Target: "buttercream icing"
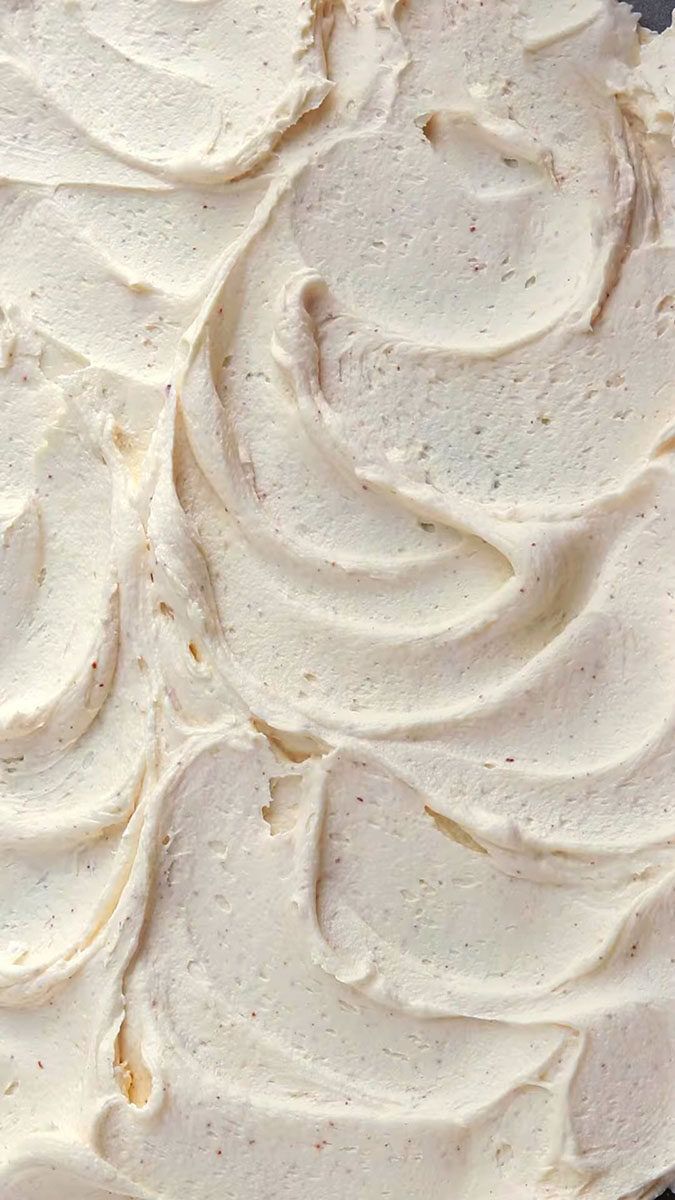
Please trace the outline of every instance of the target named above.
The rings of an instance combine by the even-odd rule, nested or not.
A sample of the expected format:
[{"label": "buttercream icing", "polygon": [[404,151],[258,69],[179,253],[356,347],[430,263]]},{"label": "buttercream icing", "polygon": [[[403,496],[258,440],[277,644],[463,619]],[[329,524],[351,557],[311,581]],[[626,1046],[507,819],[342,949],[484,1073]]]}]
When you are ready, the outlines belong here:
[{"label": "buttercream icing", "polygon": [[7,0],[0,15],[0,374],[3,398],[0,455],[0,1194],[4,1200],[411,1200],[612,1200],[655,1197],[675,1174],[675,652],[675,149],[675,34],[649,35],[617,0]]}]

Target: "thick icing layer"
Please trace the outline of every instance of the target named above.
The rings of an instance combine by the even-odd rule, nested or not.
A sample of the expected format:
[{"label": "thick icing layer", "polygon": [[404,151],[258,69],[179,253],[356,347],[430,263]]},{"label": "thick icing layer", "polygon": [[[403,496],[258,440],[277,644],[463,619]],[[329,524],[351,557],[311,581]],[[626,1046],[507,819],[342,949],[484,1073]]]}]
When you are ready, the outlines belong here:
[{"label": "thick icing layer", "polygon": [[357,0],[335,5],[307,0],[20,0],[0,13],[0,281],[1,325],[0,572],[0,1190],[3,1200],[330,1200],[652,1198],[675,1173],[674,1063],[675,779],[675,471],[675,43],[671,31],[652,39],[616,0]]}]

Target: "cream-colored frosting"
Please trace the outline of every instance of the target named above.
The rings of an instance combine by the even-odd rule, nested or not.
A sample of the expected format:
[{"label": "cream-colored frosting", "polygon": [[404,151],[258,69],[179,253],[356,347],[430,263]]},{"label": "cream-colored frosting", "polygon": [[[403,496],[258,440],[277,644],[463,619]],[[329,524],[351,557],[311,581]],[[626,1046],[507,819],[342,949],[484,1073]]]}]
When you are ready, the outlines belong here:
[{"label": "cream-colored frosting", "polygon": [[608,0],[8,0],[0,10],[0,259],[2,431],[0,446],[0,1195],[3,1200],[602,1200],[655,1196],[675,1172],[675,38],[639,33],[628,7]]}]

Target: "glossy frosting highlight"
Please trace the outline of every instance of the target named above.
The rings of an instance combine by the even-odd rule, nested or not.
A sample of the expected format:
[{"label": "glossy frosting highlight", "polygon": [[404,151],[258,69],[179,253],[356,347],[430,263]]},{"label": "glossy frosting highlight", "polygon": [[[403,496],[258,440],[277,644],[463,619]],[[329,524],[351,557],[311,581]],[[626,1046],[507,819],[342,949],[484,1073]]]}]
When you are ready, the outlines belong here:
[{"label": "glossy frosting highlight", "polygon": [[3,399],[0,456],[0,1181],[1,1200],[384,1200],[620,1200],[651,1200],[675,1174],[675,808],[675,554],[675,34],[648,35],[617,0],[343,0],[12,0],[0,15],[0,375]]}]

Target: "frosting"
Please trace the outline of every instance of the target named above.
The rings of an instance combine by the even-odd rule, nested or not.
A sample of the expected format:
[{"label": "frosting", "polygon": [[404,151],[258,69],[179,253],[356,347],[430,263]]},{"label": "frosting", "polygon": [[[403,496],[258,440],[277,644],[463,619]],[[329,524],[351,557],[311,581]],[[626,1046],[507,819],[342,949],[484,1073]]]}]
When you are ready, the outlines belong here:
[{"label": "frosting", "polygon": [[4,1200],[326,1200],[654,1198],[674,1174],[675,656],[675,405],[675,34],[648,35],[617,0],[356,0],[336,5],[309,0],[10,0],[0,17],[0,372],[3,398],[0,458],[0,1191]]}]

